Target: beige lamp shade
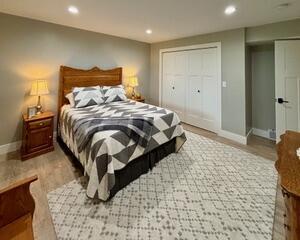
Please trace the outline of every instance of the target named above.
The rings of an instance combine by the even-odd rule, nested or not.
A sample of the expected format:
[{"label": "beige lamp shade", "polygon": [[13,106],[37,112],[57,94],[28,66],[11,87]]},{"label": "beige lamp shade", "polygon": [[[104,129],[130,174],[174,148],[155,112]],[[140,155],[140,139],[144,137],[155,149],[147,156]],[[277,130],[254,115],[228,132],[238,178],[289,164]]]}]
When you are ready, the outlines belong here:
[{"label": "beige lamp shade", "polygon": [[37,95],[37,96],[49,94],[48,86],[47,85],[47,81],[45,80],[36,80],[32,83],[30,95]]},{"label": "beige lamp shade", "polygon": [[135,76],[133,76],[129,78],[129,85],[130,87],[134,87],[138,86],[138,78]]}]

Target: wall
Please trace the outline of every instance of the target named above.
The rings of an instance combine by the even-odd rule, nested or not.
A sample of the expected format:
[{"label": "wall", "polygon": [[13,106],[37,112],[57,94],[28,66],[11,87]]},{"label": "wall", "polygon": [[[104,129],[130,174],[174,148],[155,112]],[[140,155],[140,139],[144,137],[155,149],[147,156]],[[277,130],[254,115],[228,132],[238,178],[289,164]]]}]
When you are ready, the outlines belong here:
[{"label": "wall", "polygon": [[0,145],[20,140],[21,136],[21,113],[26,111],[27,105],[36,105],[36,98],[28,96],[32,80],[39,78],[47,79],[50,90],[50,95],[43,97],[43,101],[45,109],[56,111],[58,87],[59,69],[60,65],[64,65],[81,68],[89,68],[95,66],[107,69],[119,66],[124,67],[124,75],[129,75],[138,74],[140,86],[139,89],[144,96],[149,97],[150,55],[150,45],[145,43],[72,28],[4,14],[0,14],[0,27],[1,31],[0,42],[0,81],[1,85],[0,92],[1,126],[0,124]]},{"label": "wall", "polygon": [[246,132],[245,115],[245,29],[238,29],[234,30],[196,36],[169,41],[157,43],[151,45],[151,73],[150,96],[150,102],[154,104],[159,104],[159,51],[160,49],[199,44],[213,42],[221,42],[222,66],[222,80],[227,82],[227,88],[222,88],[222,129],[228,131],[244,136]]},{"label": "wall", "polygon": [[252,127],[263,130],[275,129],[275,74],[274,51],[274,45],[273,44],[269,45],[260,45],[251,47],[252,83]]},{"label": "wall", "polygon": [[[252,58],[252,89],[252,127],[264,130],[276,127],[275,110],[275,105],[274,101],[275,97],[274,63],[274,46],[271,45],[277,39],[300,38],[300,19],[296,19],[287,21],[263,25],[262,26],[250,27],[246,29],[246,44],[257,45],[252,48],[253,57]],[[250,110],[247,110],[248,120]]]},{"label": "wall", "polygon": [[252,127],[252,75],[251,52],[251,48],[250,46],[246,46],[245,57],[245,78],[246,84],[245,82],[246,92],[246,134],[247,134],[251,131]]},{"label": "wall", "polygon": [[246,42],[249,43],[273,41],[277,39],[291,38],[298,37],[300,38],[300,17],[299,19],[281,22],[263,25],[261,26],[247,28],[246,33]]},{"label": "wall", "polygon": [[19,140],[21,136],[21,112],[25,112],[27,106],[36,104],[36,98],[28,96],[31,80],[38,78],[46,78],[48,82],[51,94],[43,98],[44,107],[51,110],[56,111],[58,76],[59,65],[66,65],[81,68],[89,68],[96,65],[106,69],[118,66],[124,67],[124,75],[138,74],[140,85],[139,90],[152,104],[158,104],[159,49],[213,42],[222,42],[222,79],[227,82],[227,88],[222,88],[222,129],[245,136],[252,118],[248,110],[250,96],[247,92],[249,88],[247,78],[245,42],[252,43],[273,41],[279,38],[300,37],[300,19],[254,27],[233,30],[184,38],[175,40],[152,44],[151,49],[149,44],[111,36],[38,21],[4,14],[0,14],[0,27],[1,31],[0,44],[0,82],[3,86],[0,90],[1,123],[0,128],[0,145]]}]

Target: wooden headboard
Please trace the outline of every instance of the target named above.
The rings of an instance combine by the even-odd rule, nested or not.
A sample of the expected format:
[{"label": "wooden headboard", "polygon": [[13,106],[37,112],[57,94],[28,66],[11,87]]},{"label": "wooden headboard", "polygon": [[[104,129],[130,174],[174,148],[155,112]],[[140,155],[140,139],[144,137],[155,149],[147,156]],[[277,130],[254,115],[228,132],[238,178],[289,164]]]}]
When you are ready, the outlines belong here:
[{"label": "wooden headboard", "polygon": [[118,85],[122,84],[122,68],[118,68],[107,70],[102,70],[97,67],[91,69],[85,70],[81,69],[77,69],[65,66],[61,66],[60,69],[59,95],[58,104],[58,117],[60,113],[60,110],[63,105],[68,103],[68,101],[64,96],[73,90],[71,89],[75,87],[79,87],[96,86],[96,85],[103,86],[111,86]]}]

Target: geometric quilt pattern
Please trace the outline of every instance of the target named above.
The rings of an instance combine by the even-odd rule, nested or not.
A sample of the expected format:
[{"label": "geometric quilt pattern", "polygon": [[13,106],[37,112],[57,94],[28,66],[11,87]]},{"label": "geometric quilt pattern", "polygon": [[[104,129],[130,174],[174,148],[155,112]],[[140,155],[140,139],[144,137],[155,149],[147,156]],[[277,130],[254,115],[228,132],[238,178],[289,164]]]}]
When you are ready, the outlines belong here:
[{"label": "geometric quilt pattern", "polygon": [[[98,198],[103,200],[107,200],[115,183],[115,171],[124,168],[129,162],[163,144],[172,139],[176,139],[176,147],[180,147],[185,142],[185,137],[183,128],[180,123],[180,120],[176,113],[166,109],[151,105],[130,100],[102,104],[85,108],[72,108],[65,106],[61,109],[60,128],[60,136],[81,163],[85,171],[85,174],[89,176],[89,182],[87,188],[87,195],[92,198]],[[120,130],[112,130],[98,131],[91,137],[87,136],[88,144],[84,147],[83,151],[79,151],[78,145],[75,139],[76,129],[75,125],[84,119],[92,119],[96,117],[99,118],[108,118],[119,117],[127,119],[131,117],[153,118],[153,125],[151,128],[151,137],[146,146],[142,146],[135,141],[132,137]]]},{"label": "geometric quilt pattern", "polygon": [[117,193],[112,199],[107,202],[92,200],[86,197],[86,178],[82,177],[48,193],[48,201],[58,239],[217,239],[256,240],[271,239],[274,214],[277,176],[274,166],[274,162],[186,131],[187,141],[178,153],[172,154],[162,160],[149,172],[139,178]]},{"label": "geometric quilt pattern", "polygon": [[96,86],[92,87],[75,87],[72,92],[73,92],[74,101],[75,105],[73,105],[77,108],[80,108],[89,106],[96,105],[100,104],[104,102],[103,100],[101,91],[99,86]]},{"label": "geometric quilt pattern", "polygon": [[124,101],[127,99],[125,90],[123,86],[124,85],[118,85],[116,86],[103,86],[101,90],[102,90],[104,101],[106,103],[114,102],[119,101]]}]

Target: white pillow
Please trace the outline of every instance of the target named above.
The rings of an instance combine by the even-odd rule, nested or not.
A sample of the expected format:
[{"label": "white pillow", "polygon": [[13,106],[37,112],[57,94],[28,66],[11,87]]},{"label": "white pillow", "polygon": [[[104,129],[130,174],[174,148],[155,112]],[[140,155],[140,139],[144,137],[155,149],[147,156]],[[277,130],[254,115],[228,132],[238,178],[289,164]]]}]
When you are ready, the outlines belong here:
[{"label": "white pillow", "polygon": [[69,93],[65,96],[68,100],[71,107],[74,107],[75,105],[74,97],[72,92]]},{"label": "white pillow", "polygon": [[104,101],[106,103],[114,102],[119,101],[123,101],[127,99],[126,94],[126,92],[123,86],[124,85],[119,85],[115,86],[104,86],[103,85],[102,90]]},{"label": "white pillow", "polygon": [[94,86],[92,87],[75,87],[72,92],[73,94],[74,100],[74,104],[75,108],[77,108],[89,106],[96,105],[100,104],[104,102],[103,97],[101,90],[99,86]]}]

